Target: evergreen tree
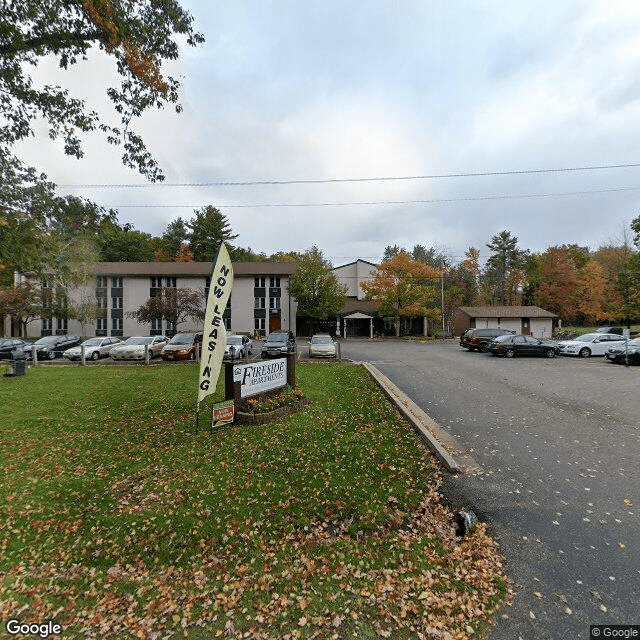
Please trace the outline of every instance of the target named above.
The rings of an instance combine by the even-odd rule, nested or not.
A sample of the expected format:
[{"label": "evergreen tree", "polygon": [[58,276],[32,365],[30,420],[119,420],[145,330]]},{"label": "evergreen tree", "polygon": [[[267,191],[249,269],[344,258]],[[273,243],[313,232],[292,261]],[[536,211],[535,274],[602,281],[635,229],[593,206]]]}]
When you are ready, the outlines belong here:
[{"label": "evergreen tree", "polygon": [[195,261],[211,262],[215,259],[216,246],[223,241],[228,242],[237,238],[239,234],[233,234],[226,216],[213,206],[209,205],[202,209],[195,211],[195,215],[185,224],[189,230],[189,246]]}]

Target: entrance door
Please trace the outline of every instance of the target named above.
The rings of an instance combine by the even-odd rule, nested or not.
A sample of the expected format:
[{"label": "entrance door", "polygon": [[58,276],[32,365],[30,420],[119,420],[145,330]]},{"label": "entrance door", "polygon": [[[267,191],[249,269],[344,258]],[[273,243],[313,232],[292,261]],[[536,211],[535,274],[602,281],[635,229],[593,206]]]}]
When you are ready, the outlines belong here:
[{"label": "entrance door", "polygon": [[522,321],[522,334],[526,336],[530,335],[530,322],[529,318],[523,318]]},{"label": "entrance door", "polygon": [[269,320],[269,333],[270,333],[281,328],[281,319],[278,315],[274,317],[270,317]]}]

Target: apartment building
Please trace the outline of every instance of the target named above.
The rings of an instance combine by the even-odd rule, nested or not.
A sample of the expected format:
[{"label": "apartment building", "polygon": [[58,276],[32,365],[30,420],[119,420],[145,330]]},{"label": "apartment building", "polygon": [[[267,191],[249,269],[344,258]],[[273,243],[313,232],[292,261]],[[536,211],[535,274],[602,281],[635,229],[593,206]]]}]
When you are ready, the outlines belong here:
[{"label": "apartment building", "polygon": [[[90,286],[65,292],[71,306],[89,305],[97,308],[97,316],[85,321],[65,317],[42,318],[27,324],[27,338],[66,333],[90,336],[162,335],[201,329],[196,321],[188,321],[175,328],[162,317],[148,324],[142,324],[127,314],[138,309],[162,287],[190,288],[203,293],[203,310],[208,291],[212,266],[210,262],[102,262],[97,265],[95,282]],[[236,333],[265,335],[279,328],[296,331],[296,318],[297,302],[288,293],[289,279],[297,265],[289,263],[259,262],[239,262],[233,264],[234,276],[232,294],[224,314],[224,319],[227,330]],[[11,326],[5,326],[5,335],[11,335]],[[24,280],[26,276],[17,276],[16,283]],[[43,282],[43,291],[47,291],[49,283]],[[51,291],[50,298],[56,293]]]}]

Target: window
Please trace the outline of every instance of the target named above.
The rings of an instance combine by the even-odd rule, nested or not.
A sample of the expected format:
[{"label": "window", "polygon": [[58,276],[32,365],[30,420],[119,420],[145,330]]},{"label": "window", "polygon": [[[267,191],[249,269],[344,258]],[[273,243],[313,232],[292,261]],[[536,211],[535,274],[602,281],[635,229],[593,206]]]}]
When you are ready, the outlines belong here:
[{"label": "window", "polygon": [[122,309],[123,307],[123,298],[121,297],[112,297],[112,308],[115,309]]},{"label": "window", "polygon": [[50,318],[43,318],[42,321],[42,330],[43,332],[48,331],[46,332],[51,332],[52,328],[52,319]]},{"label": "window", "polygon": [[265,329],[265,319],[263,318],[255,318],[254,321],[254,327],[256,331],[264,331]]},{"label": "window", "polygon": [[280,277],[278,276],[271,276],[270,279],[270,288],[280,288]]},{"label": "window", "polygon": [[107,298],[103,296],[97,296],[97,307],[101,309],[106,309],[107,307]]},{"label": "window", "polygon": [[223,321],[226,331],[230,332],[231,330],[231,319],[227,317],[223,318]]},{"label": "window", "polygon": [[97,276],[96,281],[96,288],[105,288],[108,286],[107,283],[107,276],[102,275],[104,276]]},{"label": "window", "polygon": [[151,322],[151,330],[154,331],[162,331],[162,318],[154,318]]},{"label": "window", "polygon": [[57,332],[60,333],[67,333],[68,329],[68,320],[65,318],[61,318],[57,319]]},{"label": "window", "polygon": [[122,318],[112,318],[112,331],[117,331],[122,332],[123,328],[123,322]]},{"label": "window", "polygon": [[162,277],[158,276],[152,276],[151,279],[151,288],[161,288],[162,286]]},{"label": "window", "polygon": [[270,298],[270,308],[273,309],[280,309],[281,307],[281,300],[278,296],[278,298]]},{"label": "window", "polygon": [[265,298],[263,297],[258,297],[254,298],[254,309],[265,309]]},{"label": "window", "polygon": [[42,288],[53,288],[53,282],[51,278],[50,277],[46,277],[42,279]]},{"label": "window", "polygon": [[262,276],[258,277],[254,277],[254,286],[257,288],[264,288],[266,285],[266,277]]},{"label": "window", "polygon": [[112,288],[122,288],[123,286],[123,277],[121,276],[113,276],[112,279],[112,285],[111,283]]},{"label": "window", "polygon": [[98,320],[97,318],[96,329],[97,331],[106,332],[107,330],[107,318],[99,318]]},{"label": "window", "polygon": [[166,277],[166,287],[169,288],[176,288],[177,286],[176,281],[176,277]]}]

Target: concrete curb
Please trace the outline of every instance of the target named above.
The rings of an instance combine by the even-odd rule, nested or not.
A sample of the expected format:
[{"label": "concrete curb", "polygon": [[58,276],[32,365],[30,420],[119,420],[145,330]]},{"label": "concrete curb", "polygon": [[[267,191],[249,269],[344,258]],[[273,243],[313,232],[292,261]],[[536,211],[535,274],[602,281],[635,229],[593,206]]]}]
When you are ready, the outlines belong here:
[{"label": "concrete curb", "polygon": [[441,427],[405,394],[375,367],[369,363],[361,363],[385,394],[407,419],[440,461],[450,473],[460,473],[463,469],[445,449],[437,438],[442,432]]}]

